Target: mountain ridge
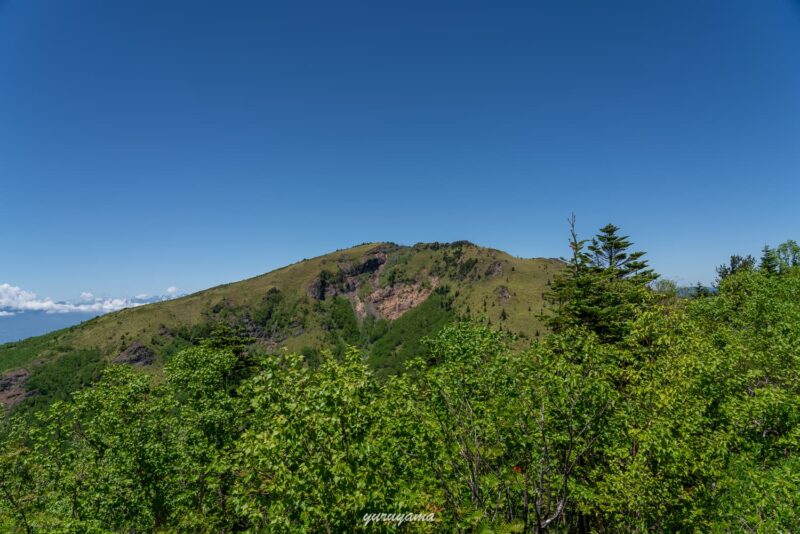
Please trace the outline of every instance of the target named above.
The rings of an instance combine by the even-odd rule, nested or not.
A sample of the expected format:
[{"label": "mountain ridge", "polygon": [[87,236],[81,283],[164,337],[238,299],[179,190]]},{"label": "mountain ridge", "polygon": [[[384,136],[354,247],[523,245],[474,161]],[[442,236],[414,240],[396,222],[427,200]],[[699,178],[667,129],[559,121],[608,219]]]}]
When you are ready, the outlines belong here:
[{"label": "mountain ridge", "polygon": [[[38,375],[79,353],[94,366],[126,362],[148,373],[160,374],[164,362],[178,350],[212,334],[217,326],[224,324],[250,340],[252,350],[269,353],[284,350],[301,353],[312,362],[323,347],[341,351],[347,344],[361,347],[376,370],[387,375],[401,370],[404,360],[422,351],[421,338],[434,334],[443,325],[461,318],[483,319],[527,340],[545,330],[539,318],[550,279],[564,264],[559,260],[548,258],[517,258],[497,249],[481,247],[465,240],[448,243],[419,243],[408,246],[388,242],[366,243],[304,260],[246,279],[223,284],[170,300],[113,312],[56,332],[0,346],[0,376],[23,369],[30,375],[21,398],[30,393]],[[34,396],[47,396],[44,386]],[[80,357],[76,369],[84,369]],[[18,378],[14,387],[21,388]]]}]

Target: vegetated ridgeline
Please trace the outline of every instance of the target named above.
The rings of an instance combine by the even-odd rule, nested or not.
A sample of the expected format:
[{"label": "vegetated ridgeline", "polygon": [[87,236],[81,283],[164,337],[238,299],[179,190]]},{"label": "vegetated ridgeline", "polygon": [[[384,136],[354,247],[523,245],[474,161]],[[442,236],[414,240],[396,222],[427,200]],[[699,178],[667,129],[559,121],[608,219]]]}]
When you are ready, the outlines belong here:
[{"label": "vegetated ridgeline", "polygon": [[[592,240],[579,239],[570,220],[570,256],[546,290],[548,332],[531,344],[478,321],[450,322],[470,306],[493,298],[501,328],[518,312],[509,306],[522,290],[507,273],[521,270],[495,252],[464,244],[403,249],[373,246],[321,260],[301,277],[287,269],[276,272],[294,285],[265,285],[258,301],[243,310],[231,291],[203,317],[217,321],[213,331],[163,327],[168,343],[146,345],[137,339],[105,355],[100,349],[64,347],[56,358],[8,381],[24,385],[26,397],[0,427],[0,531],[5,532],[241,532],[326,532],[389,531],[401,525],[375,525],[364,520],[384,510],[427,515],[432,522],[402,525],[412,532],[790,532],[799,531],[800,371],[800,245],[792,241],[765,250],[760,262],[738,255],[719,268],[716,292],[700,287],[684,299],[675,283],[660,278],[615,225],[605,225]],[[266,352],[280,335],[292,340],[315,330],[333,354]],[[12,354],[18,361],[42,351],[28,343]],[[205,331],[209,337],[170,356],[178,340],[189,343]],[[408,372],[383,378],[373,371],[390,373],[409,355]],[[422,348],[419,334],[446,325]],[[59,337],[38,338],[39,348]],[[367,349],[346,348],[353,341]]]},{"label": "vegetated ridgeline", "polygon": [[551,278],[564,266],[558,259],[520,259],[503,252],[463,241],[402,246],[390,243],[365,244],[299,262],[254,278],[208,289],[189,296],[112,313],[61,331],[0,346],[0,398],[8,408],[18,403],[29,405],[45,404],[87,384],[106,363],[124,363],[148,373],[161,374],[164,362],[178,350],[209,336],[217,325],[225,325],[251,340],[251,350],[271,353],[284,349],[302,354],[313,363],[322,347],[341,353],[348,344],[363,348],[370,364],[381,375],[400,371],[406,359],[423,351],[421,340],[457,318],[481,318],[524,339],[534,337],[546,329],[538,319]]}]

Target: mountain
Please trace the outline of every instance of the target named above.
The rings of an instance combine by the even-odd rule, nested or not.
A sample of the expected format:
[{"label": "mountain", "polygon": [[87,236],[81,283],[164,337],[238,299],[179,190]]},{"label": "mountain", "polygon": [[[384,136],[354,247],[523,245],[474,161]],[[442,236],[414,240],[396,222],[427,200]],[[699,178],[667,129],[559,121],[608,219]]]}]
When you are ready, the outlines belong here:
[{"label": "mountain", "polygon": [[226,325],[250,340],[251,350],[265,352],[287,350],[302,353],[312,363],[323,347],[337,352],[352,344],[363,348],[370,364],[380,375],[398,372],[407,358],[425,352],[420,340],[457,318],[480,318],[529,340],[545,330],[537,316],[542,312],[543,296],[553,275],[564,266],[559,259],[523,259],[464,241],[402,246],[391,243],[365,244],[299,262],[253,278],[208,289],[185,297],[114,312],[59,331],[15,343],[0,344],[0,401],[10,405],[23,401],[30,405],[46,403],[90,382],[102,366],[110,362],[131,364],[145,372],[159,374],[165,360],[182,348],[210,336],[219,325]]}]

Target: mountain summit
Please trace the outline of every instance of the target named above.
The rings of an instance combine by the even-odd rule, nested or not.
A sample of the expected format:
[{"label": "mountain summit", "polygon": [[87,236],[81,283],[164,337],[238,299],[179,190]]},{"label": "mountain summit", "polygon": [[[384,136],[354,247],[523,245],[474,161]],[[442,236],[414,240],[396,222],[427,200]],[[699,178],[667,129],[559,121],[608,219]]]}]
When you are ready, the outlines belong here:
[{"label": "mountain summit", "polygon": [[[363,348],[370,364],[382,375],[401,371],[404,360],[425,351],[420,339],[435,333],[444,325],[458,318],[478,318],[528,339],[545,330],[538,319],[550,279],[564,264],[556,259],[520,259],[495,249],[480,247],[466,241],[450,243],[423,243],[411,246],[382,243],[365,244],[299,262],[253,278],[208,289],[184,297],[115,312],[51,334],[0,346],[0,371],[15,379],[6,380],[5,402],[11,404],[27,396],[36,397],[73,388],[60,383],[83,376],[89,381],[92,370],[111,362],[128,364],[158,374],[165,360],[182,348],[210,336],[222,325],[246,339],[251,350],[266,352],[287,350],[301,353],[313,362],[323,346],[338,351],[351,344]],[[53,371],[61,366],[70,369],[68,379]],[[51,375],[49,384],[36,379],[42,375]]]}]

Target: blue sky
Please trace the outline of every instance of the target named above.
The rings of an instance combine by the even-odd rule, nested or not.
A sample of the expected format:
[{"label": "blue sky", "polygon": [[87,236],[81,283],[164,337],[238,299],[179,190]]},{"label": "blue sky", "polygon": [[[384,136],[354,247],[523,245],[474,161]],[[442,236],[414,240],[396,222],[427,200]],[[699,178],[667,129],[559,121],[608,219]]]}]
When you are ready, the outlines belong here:
[{"label": "blue sky", "polygon": [[740,0],[453,2],[217,2],[0,0],[0,282],[51,299],[78,301],[83,291],[103,298],[163,294],[170,285],[188,292],[258,274],[297,260],[366,241],[418,242],[466,239],[522,256],[559,256],[566,253],[566,218],[575,210],[584,236],[611,220],[632,236],[659,272],[684,282],[712,281],[714,267],[732,253],[757,253],[763,245],[800,237],[800,2]]}]

